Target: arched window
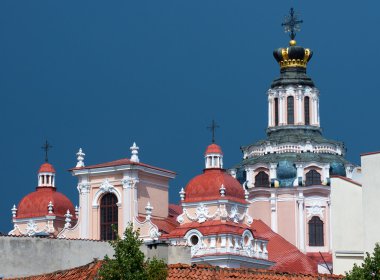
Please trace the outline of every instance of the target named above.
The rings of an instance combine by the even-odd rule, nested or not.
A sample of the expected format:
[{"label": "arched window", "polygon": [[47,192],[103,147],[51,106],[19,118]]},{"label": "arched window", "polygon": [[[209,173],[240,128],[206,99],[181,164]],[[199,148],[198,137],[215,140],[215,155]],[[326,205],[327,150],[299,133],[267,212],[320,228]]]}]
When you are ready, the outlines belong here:
[{"label": "arched window", "polygon": [[292,96],[288,96],[287,99],[287,124],[294,124],[294,97]]},{"label": "arched window", "polygon": [[279,122],[279,114],[278,107],[279,101],[278,103],[278,98],[274,98],[274,112],[275,126],[278,126]]},{"label": "arched window", "polygon": [[304,113],[305,121],[305,125],[309,125],[310,123],[310,99],[307,95],[304,99]]},{"label": "arched window", "polygon": [[311,220],[310,220],[308,224],[309,228],[309,246],[324,246],[323,222],[319,217],[315,216],[313,216]]},{"label": "arched window", "polygon": [[101,198],[100,207],[100,236],[101,240],[114,240],[116,239],[116,235],[114,231],[112,229],[112,225],[114,225],[117,229],[118,223],[118,206],[116,205],[117,201],[117,197],[113,194],[111,193],[107,193]]},{"label": "arched window", "polygon": [[306,186],[317,185],[321,185],[321,177],[320,173],[313,169],[306,173],[306,180],[305,184]]},{"label": "arched window", "polygon": [[260,171],[255,177],[255,187],[270,187],[269,178],[268,174],[266,172],[262,171]]}]

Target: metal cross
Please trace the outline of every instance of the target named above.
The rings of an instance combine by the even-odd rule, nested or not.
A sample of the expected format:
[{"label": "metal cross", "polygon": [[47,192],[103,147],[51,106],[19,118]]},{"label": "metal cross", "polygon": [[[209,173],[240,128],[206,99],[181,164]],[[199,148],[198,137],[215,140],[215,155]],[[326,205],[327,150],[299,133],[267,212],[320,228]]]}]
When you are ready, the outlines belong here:
[{"label": "metal cross", "polygon": [[218,127],[219,129],[219,125],[217,125],[217,124],[213,119],[212,121],[211,126],[207,127],[208,129],[212,131],[212,143],[215,143],[215,132]]},{"label": "metal cross", "polygon": [[296,34],[296,32],[300,31],[300,24],[304,22],[303,21],[302,19],[301,21],[295,13],[293,8],[291,8],[290,11],[290,15],[286,16],[285,15],[285,20],[282,24],[285,30],[285,33],[290,33],[289,35],[292,41],[293,39],[294,41]]},{"label": "metal cross", "polygon": [[47,139],[45,143],[41,148],[45,151],[45,162],[48,162],[48,153],[49,149],[53,148],[54,147],[49,144],[51,143],[48,143]]}]

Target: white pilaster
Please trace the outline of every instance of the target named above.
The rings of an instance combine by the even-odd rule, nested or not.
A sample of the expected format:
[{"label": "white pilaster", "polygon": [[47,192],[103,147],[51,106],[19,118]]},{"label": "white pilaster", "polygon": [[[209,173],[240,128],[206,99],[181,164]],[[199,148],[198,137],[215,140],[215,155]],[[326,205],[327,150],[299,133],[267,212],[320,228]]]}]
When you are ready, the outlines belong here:
[{"label": "white pilaster", "polygon": [[322,171],[322,182],[326,184],[327,183],[327,179],[331,176],[329,174],[330,168],[330,164],[325,164],[327,165],[323,166]]},{"label": "white pilaster", "polygon": [[304,197],[302,192],[300,192],[298,198],[298,217],[299,236],[299,250],[303,252],[305,251],[305,235],[304,216]]},{"label": "white pilaster", "polygon": [[269,127],[273,126],[272,117],[273,100],[273,99],[274,98],[270,97],[268,99],[268,127]]},{"label": "white pilaster", "polygon": [[277,213],[277,199],[276,192],[274,189],[271,193],[270,201],[271,211],[271,229],[275,232],[279,231],[278,230]]},{"label": "white pilaster", "polygon": [[302,95],[302,89],[298,90],[298,93],[296,97],[297,101],[297,121],[296,119],[297,124],[302,124],[303,122],[303,112]]},{"label": "white pilaster", "polygon": [[314,96],[312,98],[312,109],[313,107],[312,114],[312,121],[313,119],[312,123],[313,125],[317,125],[317,110],[318,112],[317,107],[317,98],[318,97]]},{"label": "white pilaster", "polygon": [[284,114],[285,116],[284,108],[285,104],[284,99],[285,97],[284,96],[280,96],[279,99],[279,125],[284,125]]},{"label": "white pilaster", "polygon": [[133,218],[138,215],[138,211],[137,190],[137,185],[139,181],[137,174],[137,172],[130,171],[125,173],[121,182],[123,186],[123,197],[122,199],[123,203],[122,207],[123,219],[123,226],[124,230],[127,227],[128,223],[133,222]]},{"label": "white pilaster", "polygon": [[248,188],[250,188],[254,187],[255,180],[254,176],[254,172],[252,171],[255,171],[251,168],[246,168],[246,179],[248,183]]},{"label": "white pilaster", "polygon": [[90,203],[89,199],[90,185],[85,179],[82,179],[77,188],[79,192],[80,196],[80,202],[79,209],[81,220],[79,224],[80,238],[85,239],[86,239],[90,238],[89,234],[90,230],[89,227],[90,223],[89,219]]},{"label": "white pilaster", "polygon": [[270,180],[278,178],[277,177],[277,163],[270,163],[270,170],[269,174]]},{"label": "white pilaster", "polygon": [[296,163],[297,173],[297,186],[298,184],[298,178],[301,177],[302,179],[302,183],[304,180],[304,167],[302,163]]},{"label": "white pilaster", "polygon": [[329,200],[327,201],[328,209],[328,213],[329,217],[328,215],[329,221],[328,226],[329,226],[328,230],[329,234],[329,241],[328,239],[329,247],[329,251],[333,250],[332,249],[332,244],[333,240],[332,235],[332,230],[333,230],[331,226],[332,223],[331,218],[331,196],[329,196]]}]

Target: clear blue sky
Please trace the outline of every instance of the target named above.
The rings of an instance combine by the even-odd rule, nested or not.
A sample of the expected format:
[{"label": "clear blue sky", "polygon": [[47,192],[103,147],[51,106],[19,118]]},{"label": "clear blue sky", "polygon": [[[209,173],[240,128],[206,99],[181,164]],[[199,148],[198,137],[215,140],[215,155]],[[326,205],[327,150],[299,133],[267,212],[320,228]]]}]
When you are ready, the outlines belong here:
[{"label": "clear blue sky", "polygon": [[380,150],[378,70],[380,63],[379,49],[380,3],[376,1],[228,1],[224,0],[200,1],[157,0],[135,1],[118,0],[108,1],[53,1],[49,0],[29,1],[1,0],[0,5],[0,119],[1,130],[0,145],[1,170],[0,231],[7,232],[11,229],[11,206],[19,202],[22,197],[35,189],[37,182],[37,170],[44,159],[41,147],[46,138],[54,145],[49,161],[57,168],[57,188],[78,204],[76,181],[67,170],[76,164],[75,154],[81,146],[86,154],[86,164],[94,164],[131,156],[129,148],[134,140],[140,147],[140,158],[143,162],[176,171],[179,176],[171,183],[170,196],[171,202],[177,202],[179,188],[185,186],[189,179],[201,172],[203,165],[203,152],[211,137],[206,127],[214,117],[221,127],[217,132],[217,141],[224,149],[226,167],[241,161],[240,147],[265,137],[267,118],[266,92],[271,82],[279,73],[279,68],[272,56],[273,48],[287,46],[288,38],[280,25],[291,5],[300,13],[304,23],[296,39],[300,45],[310,48],[315,52],[307,70],[321,92],[321,122],[326,137],[344,141],[348,149],[348,159],[359,165],[361,152]]}]

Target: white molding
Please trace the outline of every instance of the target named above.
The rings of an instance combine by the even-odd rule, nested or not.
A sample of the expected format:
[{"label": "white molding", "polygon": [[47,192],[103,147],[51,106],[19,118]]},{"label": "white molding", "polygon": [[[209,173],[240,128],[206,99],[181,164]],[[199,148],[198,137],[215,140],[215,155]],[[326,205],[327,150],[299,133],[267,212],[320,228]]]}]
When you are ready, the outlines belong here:
[{"label": "white molding", "polygon": [[121,194],[109,181],[107,177],[102,183],[94,196],[92,203],[92,207],[95,208],[99,207],[99,202],[101,195],[107,193],[111,193],[115,194],[118,200],[117,205],[120,207],[122,205]]},{"label": "white molding", "polygon": [[134,170],[143,171],[147,173],[160,176],[165,177],[172,179],[175,178],[176,174],[169,172],[148,167],[139,165],[127,164],[129,165],[123,165],[107,167],[86,169],[87,168],[85,168],[77,170],[72,170],[72,174],[75,176],[86,175],[95,175],[104,174],[111,173],[109,174],[115,173],[122,172],[120,171]]}]

